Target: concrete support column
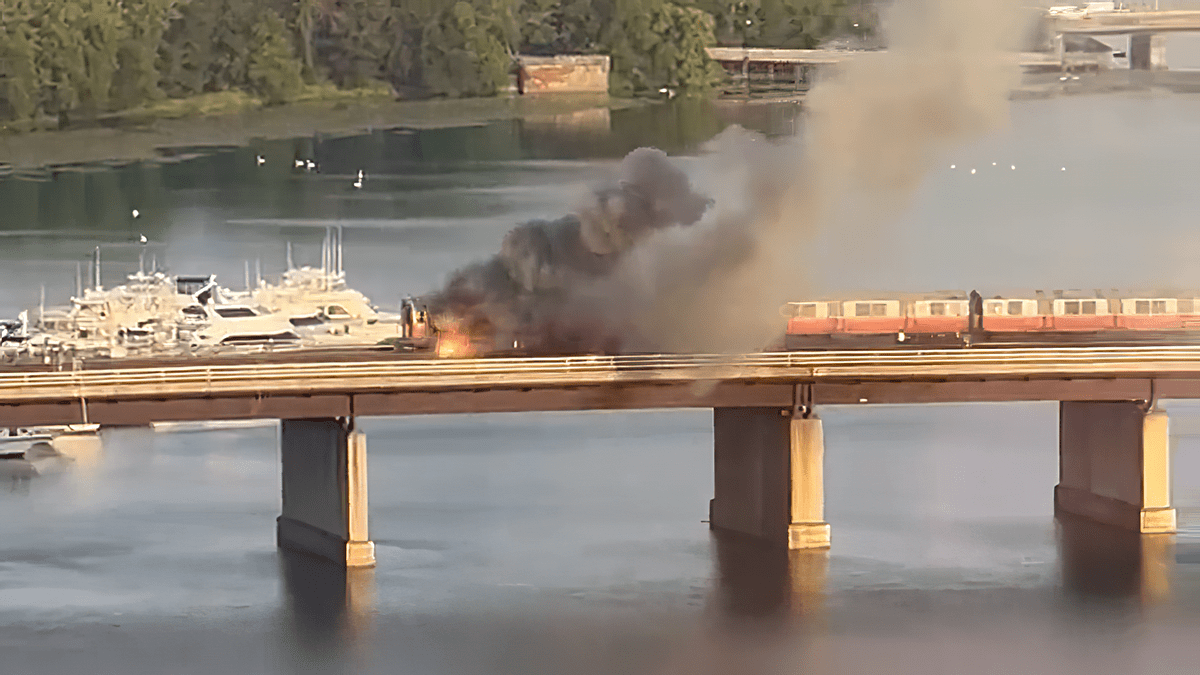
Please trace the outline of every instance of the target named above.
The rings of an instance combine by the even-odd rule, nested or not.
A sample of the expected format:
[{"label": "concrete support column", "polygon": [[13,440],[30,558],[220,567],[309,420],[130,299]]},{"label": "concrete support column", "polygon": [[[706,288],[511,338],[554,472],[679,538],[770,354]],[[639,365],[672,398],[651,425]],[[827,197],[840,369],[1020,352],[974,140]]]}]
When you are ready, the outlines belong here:
[{"label": "concrete support column", "polygon": [[714,414],[715,494],[710,506],[710,525],[715,529],[729,530],[786,546],[791,549],[827,548],[830,544],[830,529],[823,516],[823,433],[820,419],[792,417],[791,411],[777,408],[716,408]]},{"label": "concrete support column", "polygon": [[283,497],[282,514],[278,519],[278,545],[328,559],[348,567],[367,567],[375,565],[374,545],[368,537],[366,440],[363,433],[354,429],[352,418],[283,420],[281,426],[282,492]]},{"label": "concrete support column", "polygon": [[1129,40],[1128,59],[1131,70],[1167,70],[1166,51],[1166,36],[1157,34],[1131,34]]},{"label": "concrete support column", "polygon": [[1138,402],[1061,402],[1060,407],[1060,480],[1055,492],[1055,511],[1069,513],[1140,533],[1171,533],[1176,529],[1176,512],[1171,506],[1168,419],[1166,413],[1159,411],[1145,412]]}]

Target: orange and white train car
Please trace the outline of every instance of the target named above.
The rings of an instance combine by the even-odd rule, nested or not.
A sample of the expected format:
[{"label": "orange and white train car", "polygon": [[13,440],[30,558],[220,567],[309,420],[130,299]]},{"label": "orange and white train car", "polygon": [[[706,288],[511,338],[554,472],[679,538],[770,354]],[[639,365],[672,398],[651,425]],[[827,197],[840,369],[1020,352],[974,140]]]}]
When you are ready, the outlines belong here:
[{"label": "orange and white train car", "polygon": [[1176,339],[1200,342],[1200,299],[1195,294],[1052,291],[995,295],[989,298],[957,292],[897,297],[881,296],[848,300],[821,300],[789,303],[781,310],[788,319],[786,345],[793,349],[861,346],[950,345],[1016,342],[1101,342],[1169,340]]},{"label": "orange and white train car", "polygon": [[819,346],[823,343],[862,342],[869,338],[898,338],[902,343],[907,335],[956,339],[969,328],[969,300],[962,292],[893,298],[872,297],[849,300],[821,300],[789,303],[780,310],[788,319],[787,330],[787,344]]}]

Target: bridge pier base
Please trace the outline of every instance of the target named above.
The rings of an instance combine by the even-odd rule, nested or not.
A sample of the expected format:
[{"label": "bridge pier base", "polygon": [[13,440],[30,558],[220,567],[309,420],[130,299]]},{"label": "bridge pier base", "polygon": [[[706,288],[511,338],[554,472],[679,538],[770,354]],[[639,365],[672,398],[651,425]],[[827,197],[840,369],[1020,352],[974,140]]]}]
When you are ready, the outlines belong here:
[{"label": "bridge pier base", "polygon": [[732,531],[795,549],[829,548],[830,528],[823,516],[823,435],[821,421],[815,417],[807,418],[793,417],[790,410],[767,408],[714,408],[715,495],[710,504],[710,527]]},{"label": "bridge pier base", "polygon": [[1143,533],[1173,533],[1176,528],[1176,513],[1170,502],[1170,463],[1167,413],[1159,411],[1145,412],[1141,404],[1134,402],[1061,402],[1060,407],[1060,481],[1055,490],[1055,510],[1080,516],[1125,529]]},{"label": "bridge pier base", "polygon": [[277,521],[277,543],[281,547],[315,555],[349,567],[369,567],[375,565],[374,546],[368,535],[366,439],[363,432],[354,429],[353,418],[326,418],[322,419],[286,420],[281,421],[282,514]]}]

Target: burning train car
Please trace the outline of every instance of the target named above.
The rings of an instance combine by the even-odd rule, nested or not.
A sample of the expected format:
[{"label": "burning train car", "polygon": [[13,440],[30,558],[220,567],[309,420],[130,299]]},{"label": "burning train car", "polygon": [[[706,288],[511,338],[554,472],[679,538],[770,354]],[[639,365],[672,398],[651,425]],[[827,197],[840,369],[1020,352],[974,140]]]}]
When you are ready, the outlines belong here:
[{"label": "burning train car", "polygon": [[687,227],[699,222],[712,201],[694,191],[687,175],[672,165],[663,151],[643,147],[628,154],[621,163],[615,180],[588,193],[575,212],[554,220],[536,220],[521,224],[506,234],[497,255],[455,271],[442,289],[424,298],[437,325],[439,353],[449,355],[490,354],[618,353],[633,329],[598,306],[596,299],[587,297],[591,285],[613,273],[627,253],[653,233],[673,227]]}]

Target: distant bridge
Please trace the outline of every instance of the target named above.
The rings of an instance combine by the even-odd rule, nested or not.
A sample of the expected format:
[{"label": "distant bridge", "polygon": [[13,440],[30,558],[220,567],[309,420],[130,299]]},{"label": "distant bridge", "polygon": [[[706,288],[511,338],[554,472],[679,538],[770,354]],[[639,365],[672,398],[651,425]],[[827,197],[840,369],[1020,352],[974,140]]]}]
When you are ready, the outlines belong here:
[{"label": "distant bridge", "polygon": [[[1007,57],[1024,68],[1063,67],[1112,67],[1111,54],[1063,51],[1061,35],[1098,36],[1129,35],[1130,43],[1127,53],[1131,69],[1159,69],[1165,67],[1165,47],[1158,36],[1169,32],[1200,32],[1200,11],[1186,10],[1160,11],[1129,11],[1121,10],[1048,15],[1044,18],[1050,31],[1055,37],[1056,50],[1046,52],[1014,52]],[[877,51],[832,50],[820,49],[785,49],[726,47],[707,48],[710,57],[728,67],[742,66],[741,76],[748,82],[751,66],[769,67],[773,76],[775,67],[792,67],[798,87],[801,80],[803,68],[835,65],[881,53]]]},{"label": "distant bridge", "polygon": [[1089,35],[1123,35],[1127,34],[1181,32],[1200,31],[1200,11],[1184,10],[1171,11],[1125,11],[1097,12],[1075,15],[1053,15],[1048,17],[1049,25],[1054,32],[1060,34],[1065,33]]},{"label": "distant bridge", "polygon": [[[713,60],[729,65],[774,64],[781,66],[822,66],[835,65],[858,59],[869,58],[877,58],[887,52],[880,50],[776,49],[772,48],[722,47],[710,47],[705,50]],[[1054,52],[1013,52],[1006,57],[1022,67],[1058,66],[1062,61]],[[1099,58],[1093,56],[1092,59],[1099,62]]]},{"label": "distant bridge", "polygon": [[[778,91],[780,86],[790,84],[795,91],[801,91],[809,81],[808,70],[834,66],[856,60],[878,58],[887,51],[869,51],[724,47],[711,47],[706,50],[710,57],[722,65],[727,72],[733,71],[734,86],[749,94],[755,79],[754,73],[758,73],[757,85]],[[1064,52],[1011,52],[1006,56],[1019,67],[1043,69],[1080,68],[1108,68],[1112,66],[1112,53]]]},{"label": "distant bridge", "polygon": [[155,421],[281,418],[283,512],[278,521],[278,543],[354,566],[374,565],[374,548],[367,533],[367,471],[365,435],[354,426],[357,416],[520,411],[708,407],[714,408],[715,496],[710,505],[711,526],[761,538],[791,548],[823,548],[830,544],[830,529],[823,516],[823,430],[814,412],[822,405],[846,404],[1025,401],[1060,401],[1060,482],[1056,490],[1056,509],[1148,534],[1174,532],[1176,515],[1169,498],[1170,474],[1166,415],[1155,409],[1158,399],[1200,397],[1200,346],[978,348],[972,349],[805,352],[729,355],[578,356],[549,358],[384,360],[226,364],[81,370],[11,370],[0,373],[0,425],[27,426],[88,422],[106,425],[140,425]]}]

